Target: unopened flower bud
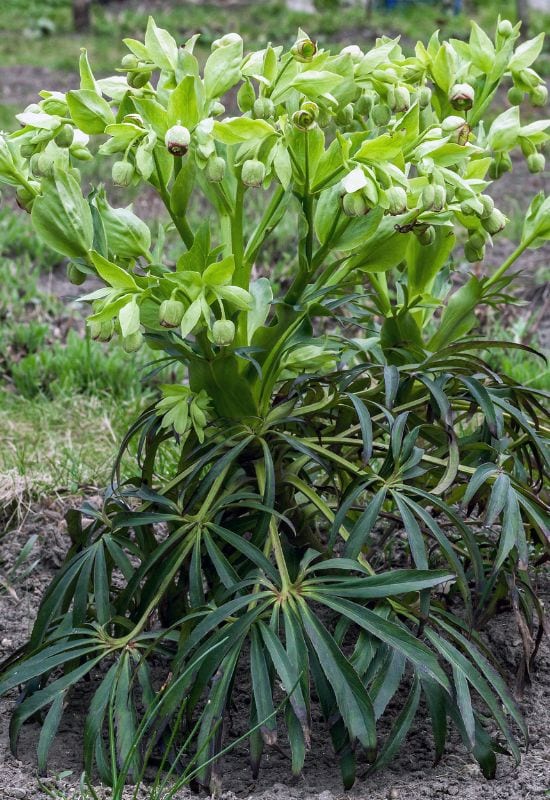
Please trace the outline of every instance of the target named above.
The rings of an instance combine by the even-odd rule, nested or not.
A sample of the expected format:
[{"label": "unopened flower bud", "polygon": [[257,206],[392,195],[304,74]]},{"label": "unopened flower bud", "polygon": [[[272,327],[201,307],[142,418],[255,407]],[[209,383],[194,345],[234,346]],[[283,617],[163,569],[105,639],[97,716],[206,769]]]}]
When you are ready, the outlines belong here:
[{"label": "unopened flower bud", "polygon": [[181,323],[185,310],[183,303],[175,299],[170,298],[161,302],[159,310],[159,322],[162,327],[169,328],[177,328]]},{"label": "unopened flower bud", "polygon": [[488,195],[480,195],[478,199],[482,203],[483,209],[480,215],[482,219],[489,217],[493,211],[495,206],[492,198]]},{"label": "unopened flower bud", "polygon": [[491,235],[495,235],[504,229],[507,221],[503,213],[499,210],[495,208],[489,216],[482,220],[482,224],[486,231]]},{"label": "unopened flower bud", "polygon": [[143,335],[141,331],[135,331],[134,333],[130,334],[122,339],[122,346],[126,353],[130,353],[135,352],[139,350],[143,344],[144,339]]},{"label": "unopened flower bud", "polygon": [[497,153],[495,157],[492,161],[489,168],[489,177],[492,179],[498,179],[504,174],[512,169],[512,163],[510,155],[507,153],[501,152],[503,153]]},{"label": "unopened flower bud", "polygon": [[545,165],[545,157],[541,152],[537,152],[528,156],[527,161],[528,168],[530,173],[535,174],[544,171]]},{"label": "unopened flower bud", "polygon": [[475,263],[483,260],[485,255],[485,247],[483,246],[479,248],[474,246],[468,239],[464,246],[464,253],[467,261],[471,263]]},{"label": "unopened flower bud", "polygon": [[391,110],[389,106],[384,103],[380,103],[372,108],[372,119],[375,125],[380,126],[387,125],[391,118]]},{"label": "unopened flower bud", "polygon": [[152,75],[151,71],[147,70],[140,70],[142,71],[128,72],[127,75],[127,81],[129,86],[136,89],[143,88],[150,80]]},{"label": "unopened flower bud", "polygon": [[90,161],[93,157],[92,153],[84,146],[80,145],[73,145],[70,150],[71,155],[75,158],[82,161]]},{"label": "unopened flower bud", "polygon": [[54,159],[51,154],[44,151],[33,158],[33,171],[40,175],[47,176],[52,174],[54,166]]},{"label": "unopened flower bud", "polygon": [[475,95],[473,87],[465,82],[460,84],[455,84],[451,89],[449,93],[449,98],[451,105],[454,109],[465,110],[471,109],[473,104]]},{"label": "unopened flower bud", "polygon": [[210,109],[210,115],[213,117],[219,116],[225,112],[225,105],[218,100],[212,102]]},{"label": "unopened flower bud", "polygon": [[262,186],[266,173],[265,165],[260,161],[256,159],[248,159],[243,163],[241,176],[244,184],[249,187],[258,188]]},{"label": "unopened flower bud", "polygon": [[449,137],[450,141],[464,146],[467,143],[470,132],[470,127],[463,118],[456,116],[449,116],[442,121],[441,126],[443,134]]},{"label": "unopened flower bud", "polygon": [[355,108],[358,113],[363,116],[368,116],[373,108],[374,104],[378,97],[375,92],[371,91],[364,91],[358,99],[355,104]]},{"label": "unopened flower bud", "polygon": [[486,238],[480,230],[473,230],[469,232],[468,242],[469,241],[471,247],[479,250],[484,247],[486,242]]},{"label": "unopened flower bud", "polygon": [[291,50],[292,55],[296,60],[304,63],[311,62],[317,52],[317,46],[316,42],[308,38],[301,38],[296,41]]},{"label": "unopened flower bud", "polygon": [[235,325],[231,320],[225,319],[221,319],[214,322],[212,328],[212,338],[214,343],[220,346],[225,346],[229,345],[233,342],[235,335]]},{"label": "unopened flower bud", "polygon": [[533,106],[537,107],[541,107],[545,106],[548,100],[548,89],[544,84],[540,84],[535,86],[530,93],[530,98]]},{"label": "unopened flower bud", "polygon": [[434,204],[435,198],[435,186],[432,184],[428,184],[422,189],[421,200],[421,206],[423,210],[428,211],[432,209]]},{"label": "unopened flower bud", "polygon": [[134,166],[129,161],[121,160],[114,163],[112,167],[112,179],[114,184],[119,186],[126,187],[130,185],[134,176],[135,172]]},{"label": "unopened flower bud", "polygon": [[430,104],[432,96],[432,90],[427,86],[422,86],[418,92],[418,101],[420,109],[426,108]]},{"label": "unopened flower bud", "polygon": [[507,97],[511,105],[515,106],[519,106],[523,100],[524,96],[524,90],[517,86],[513,86],[508,90]]},{"label": "unopened flower bud", "polygon": [[499,22],[497,30],[498,30],[498,34],[504,38],[508,38],[513,35],[514,29],[513,25],[511,21],[507,19],[504,19]]},{"label": "unopened flower bud", "polygon": [[189,130],[183,126],[178,124],[171,127],[167,132],[165,136],[165,143],[168,150],[172,155],[179,157],[183,156],[187,153],[191,139]]},{"label": "unopened flower bud", "polygon": [[393,216],[405,213],[407,209],[407,193],[401,186],[392,186],[386,190],[386,197],[388,204],[388,212]]},{"label": "unopened flower bud", "polygon": [[369,213],[370,207],[362,191],[362,190],[345,194],[342,199],[342,206],[344,214],[349,217],[359,217],[364,216]]},{"label": "unopened flower bud", "polygon": [[253,114],[256,119],[271,119],[274,115],[275,107],[273,102],[270,98],[264,97],[259,97],[254,101],[253,108]]},{"label": "unopened flower bud", "polygon": [[342,107],[338,109],[336,116],[336,120],[339,125],[346,126],[350,125],[353,121],[354,115],[354,108],[352,103],[349,103]]},{"label": "unopened flower bud", "polygon": [[211,47],[212,52],[218,49],[242,42],[242,38],[237,32],[231,32],[213,41]]},{"label": "unopened flower bud", "polygon": [[58,147],[65,148],[70,147],[73,141],[74,137],[74,131],[72,126],[68,123],[63,125],[55,137],[54,140]]},{"label": "unopened flower bud", "polygon": [[112,338],[114,331],[114,327],[113,320],[104,320],[100,321],[94,321],[89,324],[90,336],[94,341],[107,342]]},{"label": "unopened flower bud", "polygon": [[435,228],[431,225],[421,225],[414,228],[413,227],[413,231],[417,237],[418,240],[421,245],[426,246],[433,244],[435,240]]},{"label": "unopened flower bud", "polygon": [[77,265],[72,262],[70,262],[67,267],[67,277],[70,283],[74,285],[79,285],[83,284],[87,277],[86,273],[80,270]]},{"label": "unopened flower bud", "polygon": [[350,55],[353,62],[356,63],[362,59],[364,55],[363,51],[361,49],[358,45],[348,45],[341,50],[341,55]]},{"label": "unopened flower bud", "polygon": [[447,191],[443,185],[438,184],[434,186],[434,198],[432,206],[433,210],[437,212],[441,211],[447,203]]},{"label": "unopened flower bud", "polygon": [[34,155],[36,150],[36,146],[30,143],[26,143],[21,145],[20,149],[20,153],[23,158],[30,159]]},{"label": "unopened flower bud", "polygon": [[410,92],[406,87],[402,86],[397,86],[395,89],[395,111],[401,113],[408,111],[410,107]]},{"label": "unopened flower bud", "polygon": [[133,70],[138,68],[140,63],[138,57],[132,53],[128,53],[122,58],[121,63],[121,67],[126,70]]},{"label": "unopened flower bud", "polygon": [[226,161],[220,156],[212,156],[207,162],[205,171],[208,182],[216,183],[224,180],[226,168]]}]

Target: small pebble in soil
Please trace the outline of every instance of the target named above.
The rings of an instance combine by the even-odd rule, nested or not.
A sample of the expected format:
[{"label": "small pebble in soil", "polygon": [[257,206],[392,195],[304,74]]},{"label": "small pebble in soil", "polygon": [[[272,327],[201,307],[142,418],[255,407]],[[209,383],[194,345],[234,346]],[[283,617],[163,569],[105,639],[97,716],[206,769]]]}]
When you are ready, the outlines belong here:
[{"label": "small pebble in soil", "polygon": [[393,787],[389,791],[387,796],[388,800],[399,800],[400,796],[399,790],[397,788]]},{"label": "small pebble in soil", "polygon": [[7,787],[8,797],[23,800],[28,797],[27,789],[16,787]]}]

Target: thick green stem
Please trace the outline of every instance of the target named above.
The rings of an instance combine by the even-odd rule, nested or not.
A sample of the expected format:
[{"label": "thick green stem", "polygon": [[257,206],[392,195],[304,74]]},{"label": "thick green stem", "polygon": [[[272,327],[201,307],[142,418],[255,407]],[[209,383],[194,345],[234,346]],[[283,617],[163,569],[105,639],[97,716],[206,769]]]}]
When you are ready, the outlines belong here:
[{"label": "thick green stem", "polygon": [[159,192],[167,210],[176,228],[187,248],[190,249],[194,240],[194,235],[185,217],[179,217],[172,211],[170,195],[165,184],[157,154],[153,150],[153,156],[155,164],[157,178],[159,186]]},{"label": "thick green stem", "polygon": [[238,175],[234,209],[231,219],[231,237],[232,251],[235,262],[235,270],[233,278],[233,284],[244,289],[248,289],[249,285],[249,279],[248,268],[244,261],[243,215],[244,197],[246,188]]},{"label": "thick green stem", "polygon": [[495,272],[493,275],[491,275],[485,284],[485,289],[497,282],[506,272],[519,257],[529,246],[536,237],[535,233],[522,242]]}]

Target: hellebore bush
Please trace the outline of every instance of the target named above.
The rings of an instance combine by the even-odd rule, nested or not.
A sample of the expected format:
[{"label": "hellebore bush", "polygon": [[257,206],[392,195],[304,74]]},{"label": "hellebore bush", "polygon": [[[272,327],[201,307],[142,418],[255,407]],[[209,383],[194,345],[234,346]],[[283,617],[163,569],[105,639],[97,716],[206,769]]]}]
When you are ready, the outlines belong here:
[{"label": "hellebore bush", "polygon": [[[549,120],[523,124],[516,104],[484,126],[482,119],[502,82],[513,81],[514,100],[546,98],[545,86],[532,66],[542,47],[542,36],[516,46],[518,28],[502,20],[492,40],[473,22],[469,41],[440,42],[436,33],[406,58],[397,40],[381,37],[369,52],[353,46],[331,55],[301,31],[289,53],[279,46],[245,54],[241,37],[231,33],[214,42],[202,73],[194,53],[195,36],[182,46],[150,19],[144,43],[130,38],[117,76],[97,80],[82,52],[79,90],[40,93],[43,99],[20,114],[21,130],[0,140],[0,178],[14,187],[40,238],[70,260],[69,275],[78,282],[93,273],[105,285],[81,298],[92,306],[88,322],[96,340],[120,337],[128,353],[146,344],[162,363],[176,362],[186,369],[185,385],[170,385],[130,428],[120,452],[137,436],[140,454],[133,479],[121,482],[116,469],[102,509],[87,507],[68,516],[72,547],[41,605],[28,648],[5,666],[1,692],[23,685],[9,732],[14,749],[24,721],[46,711],[37,753],[42,770],[70,692],[86,674],[99,676],[83,735],[86,771],[110,782],[118,767],[139,776],[142,751],[131,744],[142,714],[154,707],[156,722],[148,741],[177,752],[177,742],[190,741],[201,785],[217,787],[226,716],[235,684],[250,676],[250,760],[257,775],[263,750],[286,738],[294,774],[301,772],[310,742],[312,703],[321,708],[347,787],[354,783],[357,760],[379,769],[392,759],[412,725],[422,698],[432,721],[436,760],[442,757],[450,722],[489,778],[495,773],[497,751],[519,756],[525,724],[477,631],[503,603],[512,603],[525,645],[525,676],[537,650],[542,611],[530,583],[529,558],[544,546],[547,515],[540,493],[548,465],[542,396],[493,371],[479,353],[511,344],[487,340],[476,331],[476,309],[509,302],[510,269],[521,253],[550,239],[550,200],[538,195],[529,207],[519,247],[498,269],[467,274],[451,256],[464,232],[466,260],[479,261],[507,221],[484,190],[511,165],[509,152],[517,148],[537,167]],[[152,229],[129,208],[112,208],[103,187],[83,187],[78,163],[112,156],[114,183],[159,193],[171,220]],[[275,227],[292,214],[299,241],[294,268],[281,285],[252,269]],[[162,256],[168,227],[181,236],[181,253],[174,266]],[[392,699],[401,709],[381,742],[376,727]],[[160,473],[162,451],[177,447],[180,460],[174,475]],[[251,214],[250,194],[265,193],[260,215]],[[206,221],[192,230],[188,212],[194,203]],[[280,721],[273,714],[280,697],[287,698]],[[104,747],[107,730],[115,745]]]}]

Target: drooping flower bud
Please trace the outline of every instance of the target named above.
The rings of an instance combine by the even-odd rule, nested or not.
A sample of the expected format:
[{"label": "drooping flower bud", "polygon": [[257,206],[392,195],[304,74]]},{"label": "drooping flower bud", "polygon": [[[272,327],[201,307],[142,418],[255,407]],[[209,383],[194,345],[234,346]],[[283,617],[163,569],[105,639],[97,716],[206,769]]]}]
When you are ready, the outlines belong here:
[{"label": "drooping flower bud", "polygon": [[473,87],[466,83],[460,83],[453,86],[449,93],[449,98],[452,108],[459,110],[468,110],[472,108],[474,102],[475,94]]},{"label": "drooping flower bud", "polygon": [[242,42],[242,37],[238,33],[234,32],[230,32],[217,39],[212,42],[211,48],[212,52],[218,49]]},{"label": "drooping flower bud", "polygon": [[114,325],[113,320],[104,320],[100,321],[94,321],[89,323],[90,335],[94,341],[107,342],[112,338],[114,331]]},{"label": "drooping flower bud", "polygon": [[476,249],[479,250],[485,246],[486,241],[486,237],[479,229],[469,230],[469,235],[468,240],[471,246]]},{"label": "drooping flower bud", "polygon": [[35,196],[26,186],[22,186],[17,188],[16,193],[16,202],[19,207],[29,213],[31,212],[33,203],[34,203]]},{"label": "drooping flower bud", "polygon": [[54,139],[55,142],[59,147],[64,148],[70,147],[73,141],[74,137],[74,132],[73,127],[69,124],[64,124],[56,135]]},{"label": "drooping flower bud", "polygon": [[339,125],[346,126],[350,125],[353,121],[354,115],[354,108],[352,103],[348,103],[337,111],[336,116],[336,120]]},{"label": "drooping flower bud", "polygon": [[301,38],[298,38],[291,49],[292,56],[299,62],[306,63],[311,62],[317,52],[317,43],[306,36]]},{"label": "drooping flower bud", "polygon": [[495,206],[492,198],[488,195],[480,195],[479,199],[483,207],[483,210],[480,216],[483,219],[489,217],[493,211]]},{"label": "drooping flower bud", "polygon": [[207,162],[205,172],[208,181],[214,183],[223,181],[226,169],[226,161],[220,156],[212,156]]},{"label": "drooping flower bud", "polygon": [[426,108],[430,104],[432,96],[432,90],[427,86],[422,86],[418,92],[418,102],[421,109]]},{"label": "drooping flower bud", "polygon": [[152,75],[151,71],[147,70],[142,70],[138,71],[127,72],[127,81],[129,86],[133,88],[139,89],[144,87],[150,80]]},{"label": "drooping flower bud", "polygon": [[372,110],[372,119],[375,125],[380,126],[387,125],[391,118],[391,109],[387,104],[383,103],[378,103]]},{"label": "drooping flower bud", "polygon": [[515,106],[519,106],[523,100],[524,96],[524,90],[517,86],[513,86],[508,90],[507,97],[511,105]]},{"label": "drooping flower bud", "polygon": [[500,152],[496,154],[489,167],[489,177],[494,180],[499,178],[504,174],[512,169],[512,161],[510,155],[504,152]]},{"label": "drooping flower bud", "polygon": [[187,153],[191,139],[189,130],[183,126],[178,124],[171,127],[167,132],[165,136],[165,143],[168,150],[172,155],[179,157],[183,156]]},{"label": "drooping flower bud", "polygon": [[135,173],[135,168],[129,161],[121,160],[114,163],[112,167],[112,179],[114,184],[123,187],[130,186]]},{"label": "drooping flower bud", "polygon": [[244,184],[249,187],[258,188],[262,186],[266,173],[265,165],[260,161],[256,159],[248,159],[243,163],[241,176]]},{"label": "drooping flower bud", "polygon": [[488,217],[482,220],[482,224],[485,230],[491,235],[495,235],[504,229],[507,220],[504,214],[499,210],[495,208]]},{"label": "drooping flower bud", "polygon": [[159,322],[162,327],[169,328],[177,328],[181,323],[185,310],[183,303],[173,298],[162,301],[159,310]]},{"label": "drooping flower bud", "polygon": [[365,116],[369,115],[378,97],[378,95],[373,91],[367,90],[361,94],[355,103],[355,109],[360,115]]},{"label": "drooping flower bud", "polygon": [[407,192],[400,186],[391,186],[386,191],[386,199],[388,203],[388,213],[393,216],[405,213],[407,210]]},{"label": "drooping flower bud", "polygon": [[395,112],[402,113],[408,111],[410,107],[410,92],[406,87],[402,86],[397,86],[395,89]]},{"label": "drooping flower bud", "polygon": [[83,284],[87,277],[86,273],[80,270],[77,265],[72,262],[70,262],[67,267],[67,277],[70,283],[74,285],[79,285]]},{"label": "drooping flower bud", "polygon": [[344,194],[342,200],[342,206],[344,214],[349,217],[359,217],[364,216],[369,213],[370,207],[364,195],[362,190]]},{"label": "drooping flower bud", "polygon": [[414,227],[413,230],[417,238],[419,243],[424,246],[428,246],[432,244],[435,240],[435,228],[431,225],[421,224]]},{"label": "drooping flower bud", "polygon": [[464,253],[467,261],[471,263],[476,263],[483,260],[485,255],[485,246],[477,247],[468,239],[464,245]]},{"label": "drooping flower bud", "polygon": [[447,192],[444,186],[437,183],[434,187],[434,198],[432,206],[433,210],[437,212],[441,211],[447,203]]},{"label": "drooping flower bud", "polygon": [[514,29],[513,25],[511,21],[507,19],[504,19],[499,22],[497,30],[499,35],[504,38],[508,38],[513,35]]},{"label": "drooping flower bud", "polygon": [[29,159],[35,154],[36,150],[36,145],[30,143],[26,143],[21,145],[20,149],[20,153],[23,158]]},{"label": "drooping flower bud", "polygon": [[271,119],[274,115],[275,107],[273,102],[270,98],[264,97],[258,97],[253,104],[253,114],[256,119]]},{"label": "drooping flower bud", "polygon": [[545,106],[548,100],[548,89],[544,84],[540,84],[535,86],[530,93],[530,98],[533,106],[537,107],[541,107]]},{"label": "drooping flower bud", "polygon": [[445,136],[448,136],[450,141],[464,146],[467,143],[471,128],[464,119],[458,116],[449,116],[444,119],[441,124],[442,131]]},{"label": "drooping flower bud", "polygon": [[544,171],[545,165],[545,157],[541,152],[537,152],[532,154],[527,157],[527,162],[528,168],[530,173],[535,174]]},{"label": "drooping flower bud", "polygon": [[348,45],[341,50],[341,55],[350,55],[353,62],[357,63],[363,58],[364,54],[360,47],[357,45]]},{"label": "drooping flower bud", "polygon": [[221,319],[214,322],[212,328],[212,338],[214,343],[220,346],[228,346],[233,342],[235,335],[235,325],[231,320],[225,319]]},{"label": "drooping flower bud", "polygon": [[210,107],[210,116],[213,117],[219,116],[225,112],[225,105],[218,100],[214,100]]},{"label": "drooping flower bud", "polygon": [[144,339],[142,332],[138,330],[130,334],[122,339],[122,346],[125,352],[130,353],[138,351],[141,347],[143,345]]},{"label": "drooping flower bud", "polygon": [[427,184],[423,189],[421,195],[421,206],[423,210],[428,211],[432,209],[434,204],[435,198],[435,186],[432,184]]}]

